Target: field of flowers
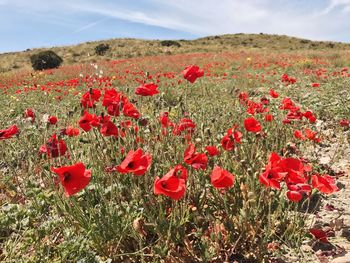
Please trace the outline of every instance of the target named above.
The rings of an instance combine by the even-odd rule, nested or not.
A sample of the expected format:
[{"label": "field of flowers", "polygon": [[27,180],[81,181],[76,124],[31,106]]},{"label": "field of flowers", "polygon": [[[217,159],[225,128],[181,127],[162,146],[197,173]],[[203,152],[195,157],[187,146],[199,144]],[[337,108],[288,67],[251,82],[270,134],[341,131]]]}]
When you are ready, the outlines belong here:
[{"label": "field of flowers", "polygon": [[[319,51],[297,52],[248,51],[233,53],[202,53],[149,57],[112,61],[101,61],[96,64],[73,65],[41,72],[20,71],[0,75],[0,260],[4,262],[234,262],[276,262],[280,256],[292,251],[299,253],[303,241],[329,243],[328,231],[314,225],[310,217],[318,208],[318,200],[340,190],[336,180],[339,175],[327,165],[320,164],[316,149],[322,149],[332,136],[324,130],[332,130],[344,143],[349,141],[350,99],[350,53],[342,51],[332,53]],[[342,153],[338,150],[333,163]]]}]

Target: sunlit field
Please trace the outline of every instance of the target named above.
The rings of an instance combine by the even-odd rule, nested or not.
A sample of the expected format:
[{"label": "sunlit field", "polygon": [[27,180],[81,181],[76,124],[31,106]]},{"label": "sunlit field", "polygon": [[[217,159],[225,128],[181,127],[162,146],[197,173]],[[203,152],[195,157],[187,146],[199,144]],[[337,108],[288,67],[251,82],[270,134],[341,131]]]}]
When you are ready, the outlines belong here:
[{"label": "sunlit field", "polygon": [[312,251],[306,252],[301,249],[306,242],[312,247],[333,242],[328,228],[315,223],[315,214],[320,208],[321,201],[340,190],[337,180],[343,173],[330,168],[332,164],[344,156],[343,148],[339,147],[328,165],[320,162],[320,154],[335,138],[343,145],[349,144],[350,96],[350,53],[346,51],[276,51],[262,50],[198,53],[152,56],[63,66],[57,69],[41,71],[20,70],[0,74],[0,260],[4,262],[235,262],[276,262],[287,255],[298,255],[299,259],[311,257]]}]

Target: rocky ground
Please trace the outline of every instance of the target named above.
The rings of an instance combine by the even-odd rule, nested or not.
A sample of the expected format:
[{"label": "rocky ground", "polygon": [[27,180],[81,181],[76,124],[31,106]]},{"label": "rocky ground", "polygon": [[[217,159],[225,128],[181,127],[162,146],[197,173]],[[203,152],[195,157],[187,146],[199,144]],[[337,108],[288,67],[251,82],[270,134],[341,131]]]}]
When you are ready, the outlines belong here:
[{"label": "rocky ground", "polygon": [[350,263],[350,146],[349,142],[350,134],[350,130],[339,132],[330,129],[322,131],[327,137],[327,144],[320,144],[311,154],[313,158],[317,158],[319,161],[329,173],[337,178],[337,185],[340,190],[336,193],[321,199],[315,215],[310,216],[312,227],[323,230],[326,234],[327,238],[329,242],[313,241],[315,240],[305,242],[301,249],[301,255],[295,255],[288,259],[287,262],[310,262],[333,263]]}]

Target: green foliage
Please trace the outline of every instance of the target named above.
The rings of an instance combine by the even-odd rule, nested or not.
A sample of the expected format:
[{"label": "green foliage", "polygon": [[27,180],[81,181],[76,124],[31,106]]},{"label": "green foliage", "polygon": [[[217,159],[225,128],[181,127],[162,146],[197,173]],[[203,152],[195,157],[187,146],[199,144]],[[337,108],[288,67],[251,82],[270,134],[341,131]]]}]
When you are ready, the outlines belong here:
[{"label": "green foliage", "polygon": [[43,51],[33,55],[30,58],[31,63],[34,70],[41,70],[57,68],[60,66],[63,61],[63,59],[54,52],[50,50],[46,50],[48,51]]},{"label": "green foliage", "polygon": [[161,46],[162,46],[171,47],[169,46],[181,47],[181,44],[179,42],[172,40],[164,40],[160,42]]},{"label": "green foliage", "polygon": [[110,48],[109,44],[103,43],[100,44],[95,47],[95,53],[100,56],[105,55],[105,54]]}]

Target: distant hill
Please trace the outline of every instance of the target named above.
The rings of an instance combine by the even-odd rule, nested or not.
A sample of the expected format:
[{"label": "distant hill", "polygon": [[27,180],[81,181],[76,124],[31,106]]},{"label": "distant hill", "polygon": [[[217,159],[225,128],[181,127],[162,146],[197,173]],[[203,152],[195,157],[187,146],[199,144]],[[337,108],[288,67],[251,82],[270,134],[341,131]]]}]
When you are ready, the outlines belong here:
[{"label": "distant hill", "polygon": [[[28,49],[22,52],[13,52],[0,54],[0,73],[11,71],[17,69],[30,69],[31,67],[29,56],[43,50],[52,50],[62,57],[65,65],[78,63],[95,62],[102,59],[107,60],[113,60],[125,58],[160,55],[179,54],[183,53],[233,51],[241,49],[253,49],[257,50],[262,49],[269,49],[285,51],[296,50],[350,50],[350,44],[346,43],[322,41],[314,41],[281,35],[257,34],[231,34],[205,37],[193,40],[176,40],[172,41],[150,40],[133,39],[127,38],[106,40],[82,43],[77,45],[47,48]],[[111,48],[102,56],[95,54],[95,47],[102,43],[108,44]]]}]

